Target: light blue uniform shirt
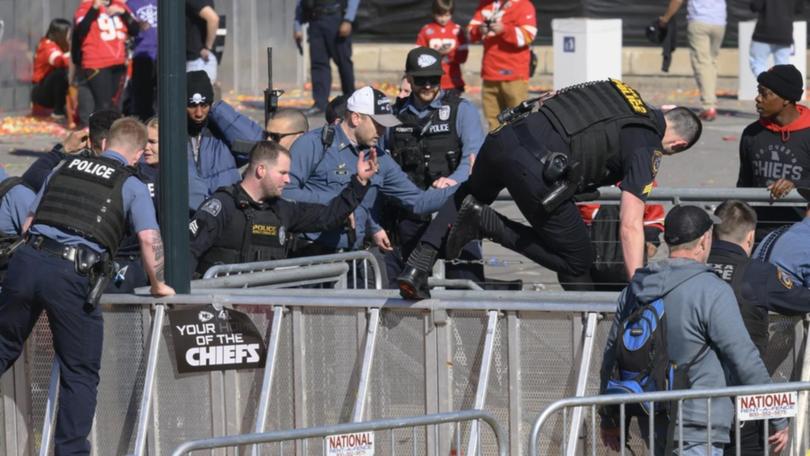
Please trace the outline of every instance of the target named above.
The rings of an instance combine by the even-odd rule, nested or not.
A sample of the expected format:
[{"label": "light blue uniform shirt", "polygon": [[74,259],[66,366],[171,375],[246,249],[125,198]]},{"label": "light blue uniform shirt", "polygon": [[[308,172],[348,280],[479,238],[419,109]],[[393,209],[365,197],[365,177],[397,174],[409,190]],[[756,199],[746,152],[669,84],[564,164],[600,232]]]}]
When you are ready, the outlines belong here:
[{"label": "light blue uniform shirt", "polygon": [[[481,123],[481,118],[475,106],[467,100],[463,99],[459,102],[455,125],[456,131],[462,146],[461,157],[457,169],[447,177],[454,180],[459,184],[467,180],[470,174],[470,156],[477,154],[486,136]],[[413,103],[413,95],[405,102],[399,112],[400,114],[406,110],[411,112],[421,119],[431,114],[443,106],[444,91],[441,91],[431,103],[420,108]]]},{"label": "light blue uniform shirt", "polygon": [[[20,184],[14,186],[5,194],[0,202],[0,232],[5,235],[10,236],[19,236],[31,206],[36,197],[35,193],[27,186]],[[4,168],[0,166],[0,181],[4,180],[8,177]]]},{"label": "light blue uniform shirt", "polygon": [[[134,176],[129,176],[122,186],[123,209],[127,220],[133,233],[138,233],[145,230],[159,230],[154,207],[148,188],[141,180]],[[84,245],[98,252],[102,252],[106,249],[96,243],[75,234],[69,233],[48,225],[40,224],[34,224],[30,230],[31,234],[41,235],[66,245]],[[120,154],[111,150],[106,150],[101,156],[117,160],[123,164],[127,164],[127,160]],[[29,212],[35,213],[41,199],[48,186],[47,181],[36,197]],[[47,177],[49,181],[53,173]],[[59,171],[57,167],[54,172]]]},{"label": "light blue uniform shirt", "polygon": [[[343,190],[356,170],[358,149],[349,140],[340,125],[336,125],[334,139],[331,145],[325,151],[321,139],[321,128],[308,132],[295,141],[291,149],[292,162],[290,172],[290,183],[283,192],[283,197],[295,201],[326,204]],[[397,164],[384,150],[377,150],[379,171],[372,177],[370,187],[361,204],[355,211],[357,242],[354,246],[349,246],[347,236],[342,228],[319,233],[309,233],[306,237],[326,247],[339,249],[344,248],[356,248],[360,246],[367,230],[372,234],[380,229],[369,217],[377,196],[381,193],[396,200],[404,207],[418,214],[430,213],[438,210],[448,197],[456,191],[457,186],[441,189],[431,189],[424,191],[415,186]]]},{"label": "light blue uniform shirt", "polygon": [[[350,22],[354,22],[359,5],[359,0],[347,0],[346,9],[343,18],[343,20]],[[297,0],[294,19],[294,31],[300,33],[303,21],[302,0]],[[340,0],[336,0],[335,3],[340,3]]]},{"label": "light blue uniform shirt", "polygon": [[726,21],[727,13],[725,0],[687,0],[687,20],[690,22],[695,21],[715,25],[726,25]]},{"label": "light blue uniform shirt", "polygon": [[773,245],[769,259],[765,260],[762,247],[773,237],[774,233],[767,235],[755,250],[753,257],[772,263],[791,276],[794,281],[802,283],[804,287],[810,288],[810,218],[805,218],[803,221],[796,223],[780,236]]}]

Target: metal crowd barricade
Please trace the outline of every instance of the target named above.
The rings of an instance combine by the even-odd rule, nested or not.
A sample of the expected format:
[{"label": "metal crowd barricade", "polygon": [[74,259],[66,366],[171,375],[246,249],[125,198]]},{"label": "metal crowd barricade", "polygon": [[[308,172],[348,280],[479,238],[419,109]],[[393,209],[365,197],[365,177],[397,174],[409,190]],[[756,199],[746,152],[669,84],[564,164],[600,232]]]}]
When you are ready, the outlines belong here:
[{"label": "metal crowd barricade", "polygon": [[[456,423],[473,420],[477,423],[483,420],[490,426],[494,434],[499,456],[506,456],[508,453],[505,433],[491,414],[481,410],[467,410],[422,416],[376,420],[363,422],[270,432],[237,435],[185,442],[174,450],[171,456],[183,456],[194,450],[219,448],[253,444],[256,448],[260,443],[281,443],[279,454],[285,454],[283,445],[285,441],[322,437],[323,454],[327,454],[326,447],[326,437],[332,435],[371,431],[390,430],[400,428],[452,423]],[[390,454],[396,454],[392,436]],[[413,455],[417,453],[414,447]],[[434,426],[434,430],[439,428]]]},{"label": "metal crowd barricade", "polygon": [[[508,292],[456,290],[435,292],[434,299],[416,302],[400,300],[394,290],[323,290],[233,289],[161,299],[113,294],[102,298],[106,331],[97,414],[91,440],[95,454],[167,454],[183,441],[235,434],[260,433],[270,429],[291,429],[417,415],[424,415],[480,408],[492,414],[508,434],[509,455],[526,454],[532,418],[550,403],[565,397],[595,394],[598,390],[598,370],[617,295],[613,293]],[[179,306],[211,303],[247,312],[260,331],[269,337],[266,369],[176,375],[172,345],[163,318],[164,303]],[[427,456],[445,456],[454,449],[465,454],[494,454],[487,428],[482,430],[473,422],[453,429],[442,424],[436,432],[396,437],[396,453],[411,453],[414,447]],[[35,333],[29,341],[31,379],[16,396],[21,407],[30,396],[32,403],[23,428],[32,436],[43,430],[46,405],[42,398],[50,378],[50,341]],[[779,318],[771,327],[774,360],[765,362],[778,382],[793,378],[802,361],[799,354],[806,341],[796,319]],[[582,413],[567,416],[565,422],[553,417],[555,443],[565,428],[569,441],[579,436],[587,421]],[[21,442],[9,455],[25,455],[32,450],[47,454],[47,446]],[[4,435],[13,437],[13,421],[6,406]],[[7,395],[5,376],[1,391]],[[19,370],[30,363],[18,363]]]},{"label": "metal crowd barricade", "polygon": [[[557,401],[546,408],[533,423],[529,444],[529,456],[540,455],[538,443],[541,431],[550,418],[562,408],[564,416],[570,408],[590,408],[591,454],[596,454],[597,430],[597,406],[619,405],[620,439],[620,454],[624,456],[626,452],[626,425],[625,421],[627,404],[633,404],[663,402],[676,402],[677,423],[673,442],[677,442],[678,454],[683,454],[683,428],[682,411],[684,400],[706,399],[707,409],[706,441],[692,443],[705,443],[708,447],[712,446],[711,404],[713,398],[729,398],[742,395],[790,392],[807,392],[810,388],[810,382],[792,382],[698,390],[683,390],[634,394],[624,394],[569,398]],[[797,427],[796,420],[791,420],[793,431],[791,454],[798,455],[799,451],[797,444]],[[561,439],[561,454],[568,455],[575,454],[576,449],[569,446],[569,440]],[[654,454],[655,442],[655,432],[649,432],[650,438],[647,444],[648,454]],[[655,414],[650,414],[647,423],[639,423],[639,426],[655,427]],[[740,432],[736,432],[736,455],[740,456]],[[734,420],[735,429],[740,429],[739,415]],[[762,424],[767,431],[768,420],[763,420]],[[769,446],[765,445],[765,455],[768,456]],[[564,428],[563,435],[567,435],[568,431]],[[567,419],[563,417],[563,424],[567,423]]]},{"label": "metal crowd barricade", "polygon": [[[202,279],[210,279],[245,274],[252,274],[269,271],[279,272],[285,269],[291,269],[290,275],[294,275],[297,267],[313,266],[335,264],[351,264],[352,281],[353,289],[369,288],[368,275],[370,266],[374,276],[374,289],[381,289],[383,273],[376,257],[368,251],[363,250],[333,254],[277,260],[212,266],[205,273]],[[365,283],[358,288],[358,261],[362,267],[362,278]]]}]

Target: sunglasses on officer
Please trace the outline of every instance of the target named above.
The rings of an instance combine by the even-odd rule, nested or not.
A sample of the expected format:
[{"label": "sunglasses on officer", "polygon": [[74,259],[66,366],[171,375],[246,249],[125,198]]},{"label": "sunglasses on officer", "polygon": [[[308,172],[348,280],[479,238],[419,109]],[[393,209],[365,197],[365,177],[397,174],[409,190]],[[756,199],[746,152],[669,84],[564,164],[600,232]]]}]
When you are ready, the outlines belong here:
[{"label": "sunglasses on officer", "polygon": [[440,76],[413,76],[413,84],[417,86],[423,87],[430,86],[434,87],[439,85],[441,78]]},{"label": "sunglasses on officer", "polygon": [[268,131],[264,131],[265,140],[269,139],[275,142],[280,142],[281,139],[286,137],[306,133],[303,131],[298,131],[285,133],[281,133]]}]

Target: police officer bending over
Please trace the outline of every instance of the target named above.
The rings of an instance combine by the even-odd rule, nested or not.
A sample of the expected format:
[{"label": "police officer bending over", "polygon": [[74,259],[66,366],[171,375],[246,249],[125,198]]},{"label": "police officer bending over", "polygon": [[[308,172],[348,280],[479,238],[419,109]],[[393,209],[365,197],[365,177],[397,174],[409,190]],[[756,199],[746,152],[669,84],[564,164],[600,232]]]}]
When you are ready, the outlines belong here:
[{"label": "police officer bending over", "polygon": [[[810,291],[792,280],[790,276],[771,264],[760,260],[748,258],[753,248],[757,221],[756,212],[743,201],[729,200],[720,205],[714,212],[723,222],[714,226],[715,240],[712,245],[708,263],[722,279],[731,285],[739,305],[745,326],[762,359],[767,360],[769,336],[769,311],[791,316],[800,315],[810,312]],[[748,456],[764,454],[764,430],[761,422],[747,422],[741,429],[741,455]],[[726,454],[735,454],[733,443],[726,447]]]},{"label": "police officer bending over", "polygon": [[93,424],[103,340],[103,321],[101,311],[90,298],[104,283],[103,277],[128,224],[138,233],[145,267],[151,283],[151,293],[156,296],[173,296],[174,290],[163,282],[163,246],[152,202],[146,186],[132,174],[128,166],[136,164],[148,139],[145,127],[135,118],[124,118],[113,123],[107,150],[98,157],[71,157],[54,171],[32,207],[37,209],[26,220],[25,228],[29,227],[27,243],[18,249],[12,258],[0,296],[0,372],[5,372],[17,358],[40,313],[45,310],[48,314],[55,352],[60,362],[61,387],[55,434],[55,454],[88,455],[91,448],[86,438]]},{"label": "police officer bending over", "polygon": [[295,232],[327,230],[343,222],[362,200],[368,189],[368,182],[377,170],[376,154],[373,150],[367,155],[359,154],[355,174],[341,193],[331,200],[328,205],[299,203],[280,198],[283,188],[289,183],[290,155],[287,149],[275,142],[259,141],[250,152],[250,163],[240,184],[221,188],[203,204],[190,222],[191,250],[197,271],[202,274],[213,265],[280,259],[287,257],[286,240]]},{"label": "police officer bending over", "polygon": [[[684,108],[676,108],[665,113],[647,106],[636,91],[620,81],[611,80],[586,83],[563,89],[544,101],[538,112],[520,115],[513,121],[492,132],[486,139],[476,159],[472,174],[440,211],[407,262],[407,266],[398,279],[403,296],[410,299],[428,298],[427,275],[446,236],[446,255],[454,259],[470,240],[487,237],[554,271],[574,275],[582,274],[591,266],[592,253],[586,227],[572,199],[575,194],[592,192],[600,186],[621,182],[621,240],[628,278],[643,264],[644,240],[643,224],[644,202],[651,190],[662,157],[688,149],[699,139],[702,124],[695,114]],[[505,187],[531,226],[526,226],[503,217],[488,206]]]}]

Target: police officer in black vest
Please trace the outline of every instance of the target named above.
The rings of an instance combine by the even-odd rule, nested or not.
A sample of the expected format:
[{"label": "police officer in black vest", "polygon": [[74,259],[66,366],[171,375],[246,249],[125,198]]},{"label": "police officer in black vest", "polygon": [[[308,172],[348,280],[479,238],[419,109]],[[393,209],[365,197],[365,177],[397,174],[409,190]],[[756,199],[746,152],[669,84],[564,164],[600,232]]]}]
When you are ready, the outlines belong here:
[{"label": "police officer in black vest", "polygon": [[371,152],[369,157],[359,154],[357,165],[357,173],[342,192],[327,205],[299,203],[280,198],[283,189],[289,182],[290,155],[287,149],[275,142],[260,141],[251,150],[250,163],[241,182],[231,187],[222,187],[201,206],[190,222],[191,248],[192,257],[196,267],[191,268],[202,274],[213,265],[282,259],[287,257],[287,240],[292,238],[294,232],[313,232],[326,230],[343,223],[365,196],[369,180],[377,170],[376,153]]},{"label": "police officer in black vest", "polygon": [[[769,311],[791,316],[802,315],[810,311],[810,290],[795,282],[786,274],[773,265],[750,257],[753,248],[757,221],[756,212],[746,203],[736,200],[729,200],[720,205],[714,213],[723,221],[714,228],[715,240],[712,245],[708,263],[723,280],[730,284],[736,296],[745,325],[763,360],[767,359],[769,336]],[[741,456],[752,456],[764,454],[764,429],[761,421],[747,421],[741,429]],[[736,454],[733,442],[725,449],[725,454]]]},{"label": "police officer in black vest", "polygon": [[[441,91],[439,84],[443,72],[441,63],[442,55],[430,48],[418,47],[409,52],[406,61],[406,77],[412,88],[411,94],[397,105],[395,113],[402,124],[389,129],[389,143],[392,156],[412,181],[421,189],[450,187],[467,180],[470,174],[471,164],[485,137],[478,111],[469,101],[462,99],[457,91]],[[401,257],[406,259],[416,246],[432,218],[430,214],[418,215],[399,207],[392,201],[387,208],[396,234],[394,243],[399,245]],[[446,274],[447,278],[470,279],[480,283],[484,281],[483,264],[448,264]],[[480,243],[474,241],[463,248],[461,255],[461,260],[480,260],[482,256]],[[402,263],[392,251],[385,256],[391,278],[395,277],[402,268]]]},{"label": "police officer in black vest", "polygon": [[163,282],[163,246],[152,201],[145,185],[133,175],[129,167],[137,163],[146,143],[146,128],[135,118],[124,118],[115,122],[111,129],[106,151],[97,157],[73,157],[63,162],[54,172],[38,195],[34,205],[36,211],[27,217],[25,228],[29,228],[27,242],[14,253],[0,296],[0,372],[5,372],[17,358],[40,313],[46,310],[53,337],[54,349],[60,363],[61,387],[55,434],[55,454],[90,455],[90,447],[87,438],[94,418],[104,328],[101,310],[95,305],[108,277],[110,258],[115,254],[128,223],[140,239],[145,268],[150,279],[152,295],[169,296],[175,291]]},{"label": "police officer in black vest", "polygon": [[[471,176],[440,211],[407,262],[407,266],[398,279],[402,295],[410,299],[422,299],[429,296],[426,277],[445,239],[447,258],[455,258],[470,240],[487,237],[554,271],[574,275],[585,273],[592,261],[592,252],[586,228],[572,198],[576,194],[592,192],[600,186],[621,182],[621,236],[623,253],[629,278],[643,263],[644,242],[643,223],[644,202],[652,188],[662,155],[680,152],[692,146],[701,134],[701,123],[697,116],[686,108],[676,108],[664,113],[647,105],[635,90],[618,80],[608,80],[581,84],[562,89],[539,103],[529,100],[501,115],[506,122],[487,137],[479,153]],[[531,226],[526,226],[503,217],[488,206],[505,187]],[[530,112],[536,104],[540,105],[539,112]]]}]

